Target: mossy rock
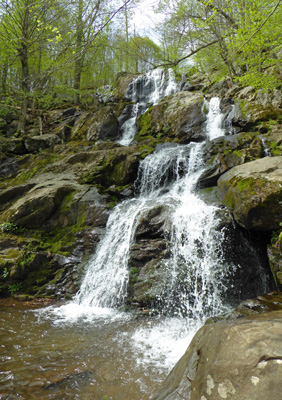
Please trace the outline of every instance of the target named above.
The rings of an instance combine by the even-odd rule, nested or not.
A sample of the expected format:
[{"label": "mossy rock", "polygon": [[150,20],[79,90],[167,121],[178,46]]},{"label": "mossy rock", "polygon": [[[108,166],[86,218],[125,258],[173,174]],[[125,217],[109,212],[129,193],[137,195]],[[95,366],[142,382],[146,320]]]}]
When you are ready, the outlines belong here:
[{"label": "mossy rock", "polygon": [[256,133],[246,133],[244,132],[230,136],[226,136],[215,139],[206,144],[204,152],[207,166],[199,178],[198,182],[198,186],[202,188],[205,187],[211,187],[217,184],[217,181],[222,174],[234,167],[263,157],[264,153],[264,146],[261,139],[257,135]]},{"label": "mossy rock", "polygon": [[219,196],[223,204],[231,209],[235,219],[242,227],[252,230],[270,231],[278,229],[282,220],[282,210],[281,206],[282,198],[282,157],[267,157],[246,164],[235,167],[220,177],[218,181]]},{"label": "mossy rock", "polygon": [[191,141],[201,141],[205,138],[202,133],[202,125],[206,119],[206,115],[202,112],[203,96],[201,92],[189,93],[191,92],[178,92],[173,95],[167,97],[155,106],[149,108],[143,115],[139,117],[137,124],[137,133],[134,140],[140,141],[140,139],[149,136],[167,141],[182,143],[188,143]]}]

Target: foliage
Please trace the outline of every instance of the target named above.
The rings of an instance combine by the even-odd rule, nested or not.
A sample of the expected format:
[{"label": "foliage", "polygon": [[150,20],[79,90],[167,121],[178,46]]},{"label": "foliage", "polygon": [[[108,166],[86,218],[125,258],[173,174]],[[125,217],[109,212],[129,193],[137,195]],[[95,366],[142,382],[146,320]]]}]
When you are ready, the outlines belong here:
[{"label": "foliage", "polygon": [[0,224],[0,232],[5,233],[22,233],[24,230],[24,228],[20,227],[17,226],[17,224],[8,222],[4,222]]},{"label": "foliage", "polygon": [[22,286],[22,283],[20,282],[16,282],[18,283],[15,283],[8,285],[8,289],[11,295],[12,295],[20,290]]},{"label": "foliage", "polygon": [[233,1],[229,0],[161,0],[159,11],[166,14],[166,19],[160,30],[165,48],[164,58],[174,66],[193,57],[193,61],[199,70],[206,74],[212,79],[220,79],[228,74],[231,80],[236,80],[243,84],[267,91],[281,86],[281,50],[282,46],[281,35],[281,27],[282,13],[281,0],[274,2],[270,0],[253,0],[246,2],[242,0]]}]

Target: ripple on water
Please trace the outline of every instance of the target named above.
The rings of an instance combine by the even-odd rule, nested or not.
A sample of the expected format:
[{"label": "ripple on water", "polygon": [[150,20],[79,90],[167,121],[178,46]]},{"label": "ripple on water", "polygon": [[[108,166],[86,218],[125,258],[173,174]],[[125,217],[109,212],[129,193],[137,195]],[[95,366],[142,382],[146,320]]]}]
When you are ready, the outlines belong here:
[{"label": "ripple on water", "polygon": [[[15,306],[0,307],[1,356],[2,364],[0,376],[0,393],[19,399],[94,400],[99,400],[106,396],[114,400],[148,400],[155,391],[174,363],[179,354],[185,352],[188,341],[184,326],[182,336],[177,337],[176,330],[180,328],[179,321],[163,321],[159,319],[136,319],[133,315],[108,309],[84,309],[70,302],[60,307],[54,306],[34,310]],[[169,352],[170,345],[176,351]],[[166,341],[162,338],[166,335]]]}]

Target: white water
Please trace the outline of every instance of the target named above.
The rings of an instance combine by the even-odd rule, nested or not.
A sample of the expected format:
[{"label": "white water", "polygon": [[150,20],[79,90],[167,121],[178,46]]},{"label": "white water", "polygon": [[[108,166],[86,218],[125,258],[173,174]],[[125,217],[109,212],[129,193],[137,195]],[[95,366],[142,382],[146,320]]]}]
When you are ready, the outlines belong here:
[{"label": "white water", "polygon": [[[139,196],[121,203],[115,207],[109,218],[104,239],[100,243],[95,254],[89,263],[81,288],[74,301],[50,312],[56,316],[57,323],[93,323],[98,326],[124,321],[129,325],[130,314],[118,310],[126,301],[129,273],[128,263],[130,255],[130,248],[134,241],[135,231],[143,214],[159,206],[165,206],[169,211],[169,230],[167,238],[170,257],[163,260],[161,288],[156,299],[161,311],[158,317],[146,319],[135,326],[134,331],[125,331],[121,343],[132,348],[136,361],[136,368],[143,367],[149,376],[152,370],[169,371],[185,351],[194,334],[208,317],[227,311],[228,307],[223,300],[229,275],[234,272],[235,266],[224,264],[222,245],[224,238],[224,232],[217,228],[217,208],[202,201],[195,192],[197,180],[202,171],[204,143],[191,143],[186,145],[165,144],[152,154],[146,157],[140,164],[136,186],[139,190]],[[165,79],[169,84],[164,86],[164,75],[154,71],[144,78],[140,77],[133,81],[132,98],[136,102],[134,114],[128,124],[130,132],[135,125],[135,120],[141,104],[157,103],[165,94],[173,93],[176,89],[172,79]],[[219,99],[215,98],[208,103],[209,110],[206,123],[206,136],[209,141],[224,134]],[[132,139],[132,132],[125,134],[123,144],[129,144]],[[143,84],[151,87],[144,90]]]},{"label": "white water", "polygon": [[118,143],[127,147],[132,141],[136,132],[136,124],[137,118],[145,112],[150,105],[155,105],[163,98],[176,92],[177,90],[177,85],[172,70],[165,70],[158,68],[149,72],[134,79],[130,84],[127,91],[126,96],[128,100],[135,103],[131,108],[130,118],[129,118],[122,124],[121,128],[122,136]]},{"label": "white water", "polygon": [[[169,315],[144,322],[143,326],[138,328],[129,340],[136,351],[137,364],[141,364],[145,368],[160,368],[170,369],[184,352],[197,329],[202,325],[207,317],[227,311],[221,296],[225,290],[222,278],[232,272],[221,260],[221,244],[224,239],[224,234],[216,229],[217,220],[215,215],[216,207],[206,205],[194,192],[196,182],[202,170],[202,153],[204,144],[193,143],[186,145],[165,145],[153,154],[146,157],[140,165],[138,178],[136,183],[141,191],[139,197],[124,201],[115,207],[109,219],[105,236],[88,266],[84,280],[74,302],[55,311],[60,321],[74,321],[82,317],[88,321],[103,318],[108,321],[127,317],[116,308],[124,303],[129,275],[128,262],[130,249],[138,222],[143,213],[159,205],[164,205],[170,208],[172,228],[170,238],[171,257],[163,263],[164,282],[160,299],[163,311]],[[221,118],[218,99],[211,99],[207,121],[207,137],[212,138],[225,134],[220,125]]]}]

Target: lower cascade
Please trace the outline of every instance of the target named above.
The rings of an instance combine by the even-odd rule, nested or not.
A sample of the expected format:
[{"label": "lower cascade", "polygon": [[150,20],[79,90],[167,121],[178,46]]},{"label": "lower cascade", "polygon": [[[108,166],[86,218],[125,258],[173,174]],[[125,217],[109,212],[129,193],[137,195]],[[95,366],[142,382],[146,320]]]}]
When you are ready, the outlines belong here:
[{"label": "lower cascade", "polygon": [[[197,181],[203,170],[203,156],[205,143],[192,143],[183,145],[169,144],[160,145],[154,153],[148,156],[140,163],[138,175],[135,185],[138,195],[117,205],[112,212],[108,221],[105,235],[89,263],[80,289],[73,302],[51,311],[58,317],[57,322],[74,322],[83,319],[101,324],[101,317],[105,321],[129,320],[131,313],[124,313],[124,308],[130,301],[131,270],[129,264],[140,224],[145,215],[164,213],[166,217],[163,227],[163,237],[166,244],[161,257],[154,264],[153,287],[148,286],[145,296],[154,318],[147,321],[132,331],[127,339],[136,353],[137,363],[154,368],[169,370],[182,355],[197,329],[210,317],[227,312],[242,299],[233,286],[233,278],[241,267],[238,263],[226,259],[225,253],[227,237],[225,230],[220,228],[219,215],[221,211],[217,206],[206,204],[197,193]],[[218,98],[210,99],[205,131],[206,139],[211,140],[225,134],[222,122],[223,116],[220,111],[220,102]],[[267,285],[262,279],[260,290],[265,292]]]},{"label": "lower cascade", "polygon": [[[185,145],[166,144],[161,146],[152,154],[146,157],[140,164],[136,186],[139,196],[123,202],[116,206],[109,219],[106,234],[97,251],[90,262],[79,292],[76,297],[75,302],[80,305],[101,308],[116,308],[124,305],[127,301],[130,278],[129,258],[138,227],[145,214],[164,211],[166,219],[164,233],[167,255],[159,261],[157,276],[160,282],[152,291],[148,290],[147,295],[151,301],[151,305],[156,307],[161,314],[189,317],[190,323],[202,324],[208,317],[228,311],[229,306],[226,300],[226,294],[232,283],[232,277],[240,266],[224,260],[224,249],[226,234],[224,229],[219,229],[218,207],[206,204],[196,193],[197,181],[202,172],[204,143],[192,143]],[[206,126],[207,141],[225,134],[222,124],[222,115],[219,108],[220,102],[217,97],[210,100]]]},{"label": "lower cascade", "polygon": [[[207,168],[206,148],[210,144],[216,144],[217,139],[229,134],[224,126],[224,115],[221,111],[219,97],[206,101],[199,97],[197,108],[200,134],[194,135],[191,142],[157,144],[154,152],[140,161],[134,185],[135,195],[120,202],[112,209],[103,233],[94,253],[85,267],[80,289],[71,301],[21,313],[17,310],[12,317],[4,310],[3,325],[8,326],[5,339],[10,349],[15,341],[15,356],[12,364],[8,353],[2,378],[8,396],[11,382],[21,386],[21,391],[29,398],[120,400],[150,400],[165,377],[181,357],[198,329],[209,319],[221,314],[227,314],[242,301],[267,292],[268,284],[261,256],[233,221],[230,214],[220,206],[211,191],[202,188]],[[156,71],[134,80],[130,88],[136,112],[129,125],[134,128],[129,134],[125,129],[122,139],[116,148],[127,151],[135,148],[133,137],[138,108],[142,102],[143,111],[146,107],[173,93],[174,98],[181,99],[182,93],[175,93],[177,89],[171,76]],[[34,378],[30,385],[20,374],[25,370]],[[30,325],[37,327],[30,331]]]}]

